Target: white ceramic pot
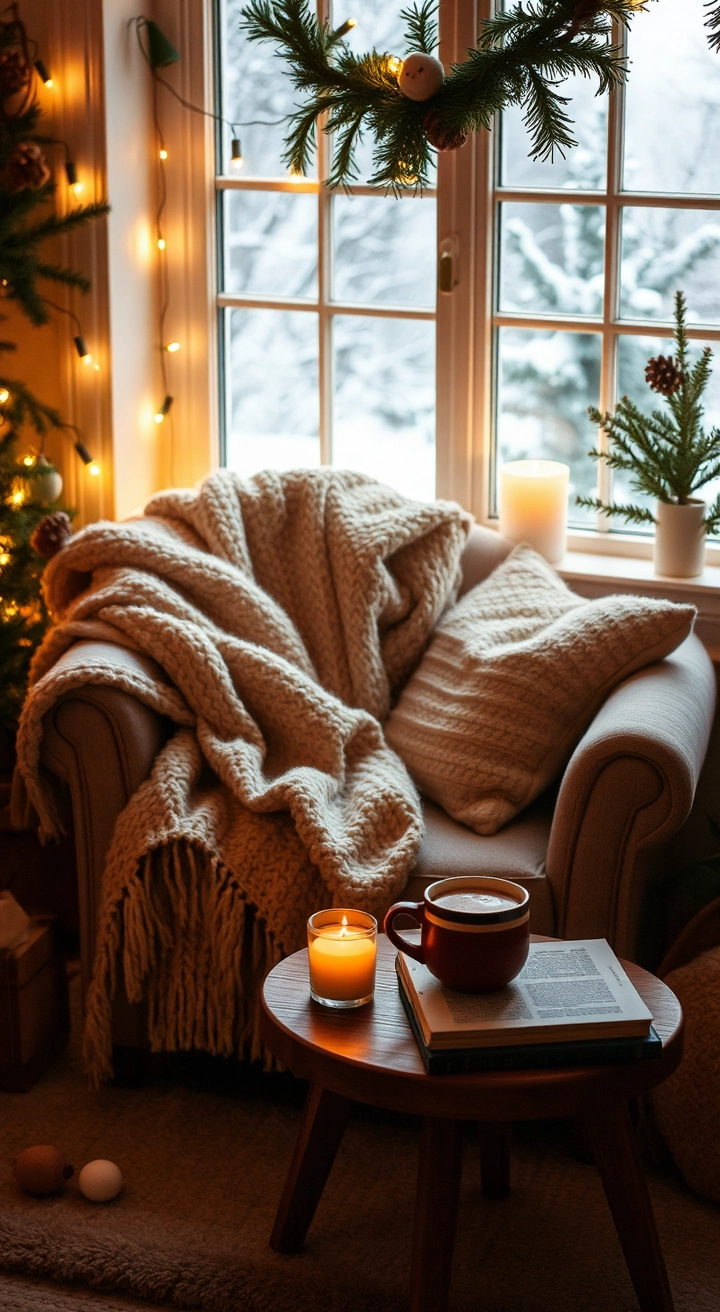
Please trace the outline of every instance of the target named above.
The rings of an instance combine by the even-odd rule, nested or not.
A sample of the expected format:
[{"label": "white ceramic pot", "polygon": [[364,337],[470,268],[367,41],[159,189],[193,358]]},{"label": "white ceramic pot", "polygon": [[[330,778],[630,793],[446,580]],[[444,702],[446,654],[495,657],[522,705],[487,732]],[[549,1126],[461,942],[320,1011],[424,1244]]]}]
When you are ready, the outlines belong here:
[{"label": "white ceramic pot", "polygon": [[705,502],[692,500],[685,504],[656,502],[656,529],[654,547],[654,568],[656,574],[679,578],[695,577],[703,572],[705,551]]}]

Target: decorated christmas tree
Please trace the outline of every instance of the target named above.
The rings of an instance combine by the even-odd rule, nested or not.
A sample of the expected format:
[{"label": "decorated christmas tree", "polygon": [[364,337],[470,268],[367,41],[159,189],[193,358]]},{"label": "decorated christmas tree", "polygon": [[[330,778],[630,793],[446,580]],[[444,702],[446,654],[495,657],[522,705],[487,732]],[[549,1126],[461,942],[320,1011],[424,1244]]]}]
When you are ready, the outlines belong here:
[{"label": "decorated christmas tree", "polygon": [[[0,773],[8,769],[12,761],[15,730],[26,687],[30,659],[46,628],[47,615],[39,589],[44,557],[51,555],[68,535],[71,520],[58,504],[62,480],[42,452],[47,430],[67,427],[58,412],[40,399],[19,379],[0,370],[0,671]],[[43,131],[42,114],[36,95],[39,78],[47,78],[14,4],[0,23],[0,297],[16,306],[35,327],[47,323],[52,307],[43,294],[44,284],[59,283],[88,292],[90,283],[79,273],[45,256],[48,242],[107,212],[106,204],[79,205],[62,214],[55,207],[56,186],[50,167],[53,147],[61,146]],[[17,349],[12,341],[0,339],[0,352],[4,357]],[[30,437],[39,450],[30,449]],[[82,443],[75,443],[82,457]]]}]

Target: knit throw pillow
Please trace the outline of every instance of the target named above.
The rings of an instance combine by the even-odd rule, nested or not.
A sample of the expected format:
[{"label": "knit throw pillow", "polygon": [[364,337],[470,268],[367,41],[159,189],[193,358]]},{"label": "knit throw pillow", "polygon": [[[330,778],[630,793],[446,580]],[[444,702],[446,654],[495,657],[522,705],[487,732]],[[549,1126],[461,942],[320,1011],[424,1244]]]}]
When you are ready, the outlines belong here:
[{"label": "knit throw pillow", "polygon": [[455,818],[482,834],[493,834],[531,801],[557,776],[611,689],[632,673],[672,652],[692,631],[695,607],[635,596],[616,595],[589,601],[574,595],[544,560],[527,546],[520,546],[484,581],[467,594],[440,623],[420,663],[406,685],[386,725],[387,742],[399,753],[420,789]]}]

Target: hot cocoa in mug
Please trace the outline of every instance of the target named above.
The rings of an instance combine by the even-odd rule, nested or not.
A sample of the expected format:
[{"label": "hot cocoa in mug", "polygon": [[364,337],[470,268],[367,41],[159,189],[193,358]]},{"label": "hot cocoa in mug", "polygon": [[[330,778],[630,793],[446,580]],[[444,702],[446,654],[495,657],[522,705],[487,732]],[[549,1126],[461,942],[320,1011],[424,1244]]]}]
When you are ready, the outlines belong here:
[{"label": "hot cocoa in mug", "polygon": [[[502,988],[520,973],[527,959],[529,947],[529,894],[525,888],[508,880],[487,876],[466,876],[440,880],[427,887],[423,902],[403,902],[395,904],[385,916],[384,929],[388,938],[399,950],[421,962],[447,987],[464,992],[481,992]],[[410,943],[395,930],[394,921],[401,914],[409,915],[421,922],[421,944]]]}]

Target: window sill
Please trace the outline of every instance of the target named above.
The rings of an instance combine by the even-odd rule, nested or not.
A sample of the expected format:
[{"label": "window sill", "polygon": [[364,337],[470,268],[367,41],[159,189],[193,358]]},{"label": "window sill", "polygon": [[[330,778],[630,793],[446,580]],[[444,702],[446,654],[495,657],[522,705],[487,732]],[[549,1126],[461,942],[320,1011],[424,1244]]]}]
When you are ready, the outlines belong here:
[{"label": "window sill", "polygon": [[707,564],[702,575],[688,579],[667,578],[655,575],[652,559],[574,551],[569,551],[557,567],[559,573],[572,590],[583,596],[590,598],[606,595],[611,592],[632,593],[653,597],[663,597],[673,601],[694,604],[698,610],[695,631],[704,643],[713,659],[720,661],[720,567]]}]

